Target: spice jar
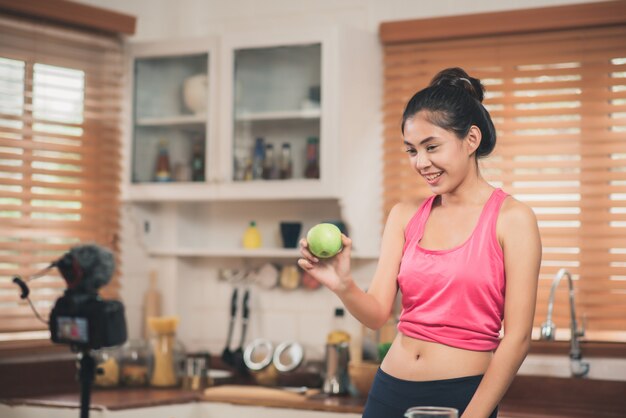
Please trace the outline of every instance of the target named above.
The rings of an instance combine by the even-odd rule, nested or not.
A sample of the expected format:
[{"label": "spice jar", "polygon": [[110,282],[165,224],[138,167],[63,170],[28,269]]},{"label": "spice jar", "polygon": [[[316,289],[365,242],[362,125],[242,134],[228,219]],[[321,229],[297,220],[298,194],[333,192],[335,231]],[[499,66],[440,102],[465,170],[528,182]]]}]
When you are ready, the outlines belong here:
[{"label": "spice jar", "polygon": [[146,386],[148,382],[149,371],[152,363],[152,358],[149,346],[145,340],[133,340],[126,343],[121,350],[121,384],[130,387],[137,387]]}]

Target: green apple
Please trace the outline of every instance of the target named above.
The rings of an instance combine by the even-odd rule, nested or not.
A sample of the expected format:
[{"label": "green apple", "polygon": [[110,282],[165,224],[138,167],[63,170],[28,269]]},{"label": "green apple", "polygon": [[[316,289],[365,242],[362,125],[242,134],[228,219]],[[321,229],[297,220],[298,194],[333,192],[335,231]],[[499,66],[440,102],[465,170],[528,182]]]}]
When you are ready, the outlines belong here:
[{"label": "green apple", "polygon": [[336,225],[328,223],[320,223],[310,229],[307,234],[308,247],[310,252],[317,257],[322,258],[329,258],[334,256],[342,249],[342,242],[341,231]]}]

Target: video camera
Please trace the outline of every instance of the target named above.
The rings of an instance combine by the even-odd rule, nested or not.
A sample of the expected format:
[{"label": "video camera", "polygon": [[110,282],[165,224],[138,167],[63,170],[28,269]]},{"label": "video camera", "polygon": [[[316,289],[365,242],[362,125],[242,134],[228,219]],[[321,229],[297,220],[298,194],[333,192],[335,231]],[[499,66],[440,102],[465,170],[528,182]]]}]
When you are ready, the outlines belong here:
[{"label": "video camera", "polygon": [[[119,301],[102,299],[98,294],[98,289],[109,282],[114,271],[114,257],[110,251],[93,244],[75,246],[68,252],[41,272],[31,278],[40,277],[55,266],[64,278],[68,287],[56,303],[50,314],[48,323],[52,341],[56,343],[70,344],[76,350],[98,349],[123,344],[127,339],[127,331],[123,304]],[[22,292],[21,299],[27,298],[29,293],[28,286],[21,278],[17,277],[12,280],[21,287]]]},{"label": "video camera", "polygon": [[104,347],[114,346],[123,344],[127,339],[127,335],[124,308],[121,302],[113,300],[104,300],[97,295],[75,293],[70,290],[66,290],[65,294],[58,299],[50,315],[49,326],[52,341],[56,343],[65,343],[81,348],[98,349]]}]

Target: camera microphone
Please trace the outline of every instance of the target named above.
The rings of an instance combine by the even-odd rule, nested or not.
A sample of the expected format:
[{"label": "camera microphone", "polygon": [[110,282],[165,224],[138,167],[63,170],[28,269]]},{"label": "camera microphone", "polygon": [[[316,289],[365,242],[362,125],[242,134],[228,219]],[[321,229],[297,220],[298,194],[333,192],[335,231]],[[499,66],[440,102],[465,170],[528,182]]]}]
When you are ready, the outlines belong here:
[{"label": "camera microphone", "polygon": [[105,285],[110,281],[115,269],[115,264],[114,257],[111,251],[95,244],[86,244],[73,247],[53,264],[59,271],[65,280],[69,289],[81,292],[90,293],[96,293],[99,288]]}]

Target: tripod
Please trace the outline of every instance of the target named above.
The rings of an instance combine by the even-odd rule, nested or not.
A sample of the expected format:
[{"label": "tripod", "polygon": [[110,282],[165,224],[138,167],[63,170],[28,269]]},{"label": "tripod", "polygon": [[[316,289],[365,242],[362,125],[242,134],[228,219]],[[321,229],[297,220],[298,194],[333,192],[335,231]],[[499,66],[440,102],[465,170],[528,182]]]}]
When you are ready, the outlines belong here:
[{"label": "tripod", "polygon": [[89,413],[90,401],[92,385],[94,380],[96,370],[94,357],[93,359],[88,348],[81,348],[80,353],[81,351],[82,356],[80,360],[79,372],[80,390],[80,418],[89,418]]}]

